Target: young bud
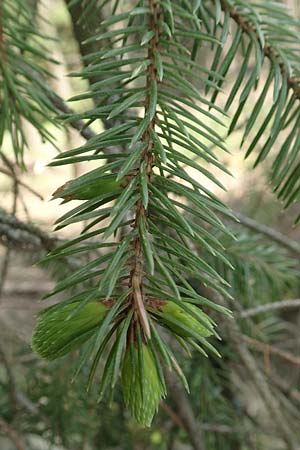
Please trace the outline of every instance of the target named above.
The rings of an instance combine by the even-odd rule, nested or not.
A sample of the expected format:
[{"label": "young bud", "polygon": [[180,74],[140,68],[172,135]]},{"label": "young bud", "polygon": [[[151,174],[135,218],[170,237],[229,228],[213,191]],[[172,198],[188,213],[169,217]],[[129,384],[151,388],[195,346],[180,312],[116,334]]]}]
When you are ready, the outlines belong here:
[{"label": "young bud", "polygon": [[116,175],[111,174],[103,177],[99,180],[92,181],[88,185],[84,185],[79,187],[74,186],[76,180],[71,180],[67,182],[61,186],[52,194],[53,198],[63,198],[65,202],[73,200],[89,200],[101,195],[108,194],[122,187],[122,181],[116,182]]},{"label": "young bud", "polygon": [[[168,320],[168,316],[173,319],[182,324],[193,332],[204,338],[213,335],[212,327],[212,323],[208,316],[204,313],[201,309],[194,305],[189,303],[184,303],[185,307],[194,315],[189,314],[186,310],[182,308],[177,304],[171,301],[166,301],[160,308],[162,312],[166,314],[166,317],[163,317],[162,320],[165,325],[177,334],[183,337],[193,337],[188,331],[178,326],[170,320]],[[199,317],[198,321],[195,316]],[[203,323],[207,324],[207,328]]]},{"label": "young bud", "polygon": [[[158,409],[160,400],[165,396],[165,391],[160,381],[155,362],[153,357],[147,346],[143,343],[142,347],[141,358],[139,359],[138,349],[133,345],[127,349],[123,362],[122,375],[122,384],[125,403],[132,415],[138,423],[144,426],[150,427],[154,416]],[[142,363],[143,371],[139,370]]]},{"label": "young bud", "polygon": [[90,338],[95,328],[101,324],[104,319],[107,312],[107,306],[99,302],[92,302],[87,304],[70,318],[70,315],[79,305],[78,301],[74,303],[66,304],[59,308],[55,306],[51,307],[40,313],[37,323],[32,336],[32,349],[42,357],[51,360],[58,358],[81,346],[84,342]]}]

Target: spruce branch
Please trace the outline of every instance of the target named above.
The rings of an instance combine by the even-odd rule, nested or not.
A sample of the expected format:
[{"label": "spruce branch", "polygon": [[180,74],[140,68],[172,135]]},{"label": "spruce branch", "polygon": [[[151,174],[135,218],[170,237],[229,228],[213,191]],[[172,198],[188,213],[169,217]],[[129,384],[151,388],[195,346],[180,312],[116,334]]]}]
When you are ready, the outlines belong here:
[{"label": "spruce branch", "polygon": [[[151,137],[151,131],[155,129],[156,117],[156,108],[157,94],[152,93],[157,91],[158,79],[158,74],[156,64],[155,54],[158,50],[159,36],[160,31],[159,26],[159,20],[162,13],[156,0],[149,0],[148,5],[150,10],[149,19],[149,24],[148,31],[154,34],[149,43],[147,58],[149,62],[146,78],[146,90],[147,94],[145,99],[144,116],[144,121],[148,116],[149,122],[141,139],[144,144],[145,149],[142,154],[138,170],[138,177],[144,170],[146,179],[146,184],[145,188],[148,192],[148,185],[151,181],[152,170],[155,164],[154,151],[154,143]],[[134,254],[133,265],[130,276],[129,288],[132,288],[132,303],[138,315],[145,337],[150,338],[150,327],[145,307],[145,302],[143,282],[144,260],[144,253],[141,238],[138,232],[140,221],[144,221],[147,228],[148,205],[140,197],[135,206],[135,214],[133,227],[137,232],[137,236],[133,239],[132,243]],[[139,188],[144,189],[141,185]]]},{"label": "spruce branch", "polygon": [[[63,99],[56,94],[48,90],[47,95],[52,104],[59,113],[75,116],[75,112],[65,103]],[[94,131],[86,125],[85,121],[78,119],[74,119],[69,122],[71,127],[78,131],[81,136],[85,139],[88,140],[92,138],[96,135]]]},{"label": "spruce branch", "polygon": [[223,12],[227,11],[231,17],[242,30],[252,40],[254,35],[263,53],[273,64],[275,60],[280,68],[282,76],[286,78],[288,87],[293,91],[296,98],[300,100],[300,80],[299,76],[292,73],[292,68],[287,67],[286,60],[283,59],[281,55],[275,47],[266,40],[262,42],[260,30],[258,32],[258,28],[254,21],[251,21],[251,18],[240,13],[238,9],[228,0],[222,0],[220,1]]},{"label": "spruce branch", "polygon": [[[232,216],[227,207],[208,189],[206,180],[224,188],[210,167],[227,173],[227,169],[218,160],[215,150],[227,150],[218,129],[223,126],[220,116],[225,112],[214,104],[234,55],[242,42],[243,30],[239,29],[233,39],[231,49],[223,66],[219,68],[221,45],[217,30],[220,19],[214,18],[215,24],[210,31],[205,30],[206,23],[202,16],[206,2],[194,6],[189,2],[149,0],[123,10],[118,1],[101,3],[112,11],[100,24],[94,35],[87,37],[84,44],[98,46],[97,50],[85,56],[86,65],[79,73],[73,74],[89,81],[92,85],[89,92],[76,96],[73,100],[91,99],[94,105],[84,113],[66,115],[67,122],[103,120],[109,126],[104,131],[91,137],[85,144],[59,154],[51,165],[60,165],[91,161],[100,162],[94,169],[65,184],[53,194],[67,201],[78,200],[83,201],[57,220],[57,230],[82,221],[88,221],[81,235],[55,248],[49,257],[52,261],[64,255],[83,254],[96,249],[105,249],[60,282],[47,297],[72,290],[68,297],[44,313],[38,324],[34,341],[36,349],[42,349],[42,356],[52,359],[88,341],[80,366],[91,361],[89,386],[96,375],[99,360],[105,358],[101,378],[99,400],[105,395],[111,396],[120,372],[125,402],[133,415],[141,424],[149,426],[160,401],[167,394],[162,364],[175,371],[188,390],[187,381],[170,347],[163,338],[158,324],[177,337],[184,348],[191,346],[205,355],[207,350],[220,355],[208,339],[214,335],[218,338],[212,318],[203,311],[203,307],[230,315],[226,305],[193,288],[192,282],[215,289],[224,298],[229,298],[228,272],[233,268],[229,258],[224,256],[223,240],[233,239],[230,229],[221,222],[219,215]],[[200,45],[210,45],[217,48],[214,65],[209,70],[195,59]],[[261,257],[262,277],[278,273],[278,266],[293,267],[280,253],[273,265]],[[276,118],[274,136],[278,131],[286,91],[284,81]],[[70,319],[61,339],[56,333],[58,319],[66,320]],[[196,82],[201,82],[206,90],[213,89],[214,93],[210,101],[198,90]],[[90,311],[102,310],[97,322],[89,321]],[[228,39],[228,28],[223,24],[222,43]],[[253,261],[256,255],[249,254],[248,266],[255,272]],[[47,335],[51,335],[52,354],[48,350]],[[192,178],[188,168],[198,171],[199,177]],[[260,73],[255,67],[251,78],[257,80]],[[110,148],[125,149],[111,155]],[[71,5],[80,5],[80,0],[72,0]],[[96,243],[90,244],[90,238],[96,238]],[[224,15],[224,22],[229,15],[228,10]],[[107,240],[114,234],[118,239]],[[271,402],[267,391],[266,402]],[[91,11],[91,3],[85,7]],[[75,327],[77,319],[81,327]]]},{"label": "spruce branch", "polygon": [[[149,4],[116,15],[112,5],[113,13],[100,24],[98,33],[86,42],[102,42],[99,51],[88,56],[90,64],[76,74],[90,81],[99,73],[103,74],[100,80],[92,83],[90,92],[76,97],[96,99],[95,106],[89,111],[67,117],[67,121],[88,119],[90,123],[98,118],[107,123],[112,119],[117,119],[110,128],[88,140],[84,145],[58,155],[52,165],[62,165],[82,161],[107,159],[107,163],[68,182],[53,194],[67,201],[76,199],[85,201],[57,220],[57,229],[88,219],[92,220],[79,237],[56,248],[49,257],[53,261],[66,251],[71,254],[85,252],[92,248],[87,242],[88,238],[101,236],[102,243],[96,244],[100,248],[107,248],[108,252],[94,259],[58,284],[48,296],[88,283],[87,289],[79,291],[75,302],[72,297],[63,301],[60,311],[62,315],[65,302],[74,304],[74,317],[90,303],[112,301],[107,318],[92,331],[94,335],[83,361],[93,359],[89,383],[93,379],[99,360],[109,341],[113,341],[104,368],[100,390],[100,397],[113,389],[118,377],[118,369],[122,367],[122,381],[126,404],[140,423],[149,425],[161,398],[167,395],[160,357],[169,368],[173,367],[188,390],[186,379],[170,348],[163,341],[156,327],[158,323],[177,335],[189,338],[188,342],[206,355],[205,349],[219,354],[207,338],[216,334],[213,321],[200,308],[206,304],[229,315],[229,312],[199,295],[184,279],[185,272],[225,293],[225,280],[188,245],[187,240],[191,239],[205,245],[208,251],[214,255],[222,250],[219,243],[198,219],[214,225],[226,234],[226,229],[213,210],[225,213],[226,208],[204,185],[191,178],[180,164],[190,160],[175,146],[183,144],[188,152],[200,155],[202,159],[223,170],[212,150],[193,136],[195,131],[209,141],[216,142],[220,135],[194,116],[191,111],[207,115],[217,123],[221,122],[214,113],[209,113],[197,103],[204,101],[193,85],[186,81],[183,74],[192,59],[181,56],[181,47],[173,46],[180,39],[198,39],[199,21],[192,8],[187,15],[179,3],[174,4],[168,1],[162,4],[149,0]],[[216,177],[199,164],[193,162],[192,166],[220,185]],[[106,239],[120,230],[119,242],[107,242]],[[182,213],[190,202],[195,208],[187,207],[191,218],[187,220]],[[112,154],[109,149],[125,147],[126,151]],[[174,227],[175,237],[163,229],[165,222],[170,230]],[[128,24],[123,28],[109,26],[122,21]],[[215,39],[201,34],[201,40],[210,42]],[[41,324],[43,334],[48,325],[46,318]],[[115,43],[122,41],[122,46],[113,46],[110,39],[116,39]],[[99,224],[108,217],[108,224],[100,229]],[[186,34],[183,24],[195,30]],[[142,400],[143,394],[149,398],[148,407]],[[82,344],[81,332],[78,328],[78,342]],[[141,390],[133,388],[132,383],[140,385]],[[55,342],[55,348],[61,350],[59,341]],[[200,71],[205,70],[201,65],[195,64]],[[198,263],[202,272],[194,270]],[[132,108],[142,114],[132,114]],[[184,186],[175,178],[189,185]],[[203,229],[207,243],[201,234]],[[155,391],[148,395],[148,389]]]},{"label": "spruce branch", "polygon": [[[43,140],[50,141],[55,147],[55,139],[45,124],[45,120],[57,127],[57,122],[53,117],[55,109],[47,97],[48,88],[47,81],[51,76],[44,66],[45,62],[57,63],[49,55],[45,45],[46,39],[51,37],[43,37],[36,27],[35,18],[35,8],[30,0],[7,0],[1,2],[0,21],[0,74],[1,84],[0,97],[1,101],[0,118],[0,146],[2,146],[5,131],[9,133],[16,160],[19,165],[24,167],[24,152],[27,147],[27,142],[22,121],[28,121],[37,130]],[[37,81],[38,77],[43,81]]]},{"label": "spruce branch", "polygon": [[[300,109],[299,96],[300,78],[298,50],[300,43],[299,33],[300,29],[299,24],[289,13],[286,5],[279,1],[274,3],[252,1],[246,2],[224,0],[218,2],[220,15],[212,16],[212,21],[218,24],[221,42],[230,42],[229,48],[216,48],[213,59],[212,68],[225,77],[217,83],[221,87],[232,64],[240,53],[243,55],[239,75],[235,77],[227,96],[225,111],[229,109],[240,91],[240,93],[228,131],[230,135],[234,130],[245,112],[248,118],[240,145],[247,145],[246,156],[255,155],[254,168],[269,158],[272,163],[269,176],[277,197],[283,202],[286,208],[299,199],[300,189],[298,176],[300,139],[299,126],[300,122],[299,113]],[[251,93],[257,91],[257,100],[254,105],[250,105]],[[235,23],[233,40],[230,39],[230,21]],[[210,101],[215,104],[219,91],[214,90]],[[267,72],[267,77],[263,86],[258,82]],[[269,94],[273,90],[273,103],[268,104]],[[208,10],[211,5],[204,3],[202,7]],[[282,143],[277,147],[278,137],[282,137]],[[253,56],[256,64],[250,63]],[[300,214],[296,219],[296,223],[300,218]]]}]

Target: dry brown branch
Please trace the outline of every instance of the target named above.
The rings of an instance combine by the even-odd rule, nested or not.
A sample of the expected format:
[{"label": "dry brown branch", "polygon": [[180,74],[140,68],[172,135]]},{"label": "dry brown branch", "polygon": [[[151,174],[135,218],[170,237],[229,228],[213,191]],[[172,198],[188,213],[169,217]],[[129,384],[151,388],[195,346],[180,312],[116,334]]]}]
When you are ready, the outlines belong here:
[{"label": "dry brown branch", "polygon": [[165,401],[161,401],[160,406],[163,411],[170,417],[172,421],[175,426],[184,430],[185,432],[186,430],[186,428],[180,417],[178,415]]}]

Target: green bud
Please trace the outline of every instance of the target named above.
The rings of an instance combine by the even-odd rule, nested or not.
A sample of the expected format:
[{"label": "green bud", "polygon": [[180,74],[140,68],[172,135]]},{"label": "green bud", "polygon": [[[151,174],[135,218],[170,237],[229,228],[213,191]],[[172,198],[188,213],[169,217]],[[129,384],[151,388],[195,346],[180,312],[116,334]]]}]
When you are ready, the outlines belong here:
[{"label": "green bud", "polygon": [[[194,305],[189,303],[184,303],[185,307],[194,314],[193,316],[189,314],[186,310],[182,308],[177,304],[171,301],[167,301],[160,308],[162,312],[166,314],[166,317],[163,317],[162,320],[165,325],[177,334],[183,337],[194,337],[189,333],[169,320],[168,321],[168,316],[173,319],[174,319],[182,324],[186,327],[202,337],[205,338],[213,334],[212,327],[212,323],[210,319],[201,309]],[[201,321],[207,324],[207,329],[201,322]],[[194,316],[199,316],[199,322]]]},{"label": "green bud", "polygon": [[32,349],[42,357],[51,360],[58,358],[81,346],[84,342],[90,338],[93,333],[95,328],[101,324],[107,312],[107,307],[103,304],[99,302],[92,302],[87,304],[70,318],[70,314],[78,307],[79,302],[64,305],[58,308],[56,305],[45,310],[40,313],[37,323],[32,336]]},{"label": "green bud", "polygon": [[53,194],[53,198],[63,198],[65,202],[73,200],[89,200],[94,198],[98,196],[108,194],[116,190],[121,188],[123,179],[117,183],[115,174],[110,174],[102,177],[98,180],[91,181],[86,185],[76,186],[76,179],[68,181],[63,185],[58,188]]},{"label": "green bud", "polygon": [[[147,346],[143,344],[141,353],[142,361],[139,361],[138,349],[133,345],[127,348],[123,363],[122,374],[122,384],[125,403],[132,415],[138,423],[144,426],[150,427],[154,416],[158,409],[160,400],[165,396],[165,391],[160,381],[155,362],[153,357]],[[140,366],[142,362],[143,366],[143,371],[141,374]]]}]

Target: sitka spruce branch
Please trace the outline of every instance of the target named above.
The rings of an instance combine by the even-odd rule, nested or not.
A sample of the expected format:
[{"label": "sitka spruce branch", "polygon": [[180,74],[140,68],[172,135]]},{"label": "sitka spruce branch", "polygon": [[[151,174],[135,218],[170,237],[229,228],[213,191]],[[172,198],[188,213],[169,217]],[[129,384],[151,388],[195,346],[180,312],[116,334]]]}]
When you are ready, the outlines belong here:
[{"label": "sitka spruce branch", "polygon": [[54,117],[56,113],[56,109],[48,97],[52,92],[46,81],[51,75],[46,68],[46,62],[56,63],[48,54],[46,46],[47,36],[43,36],[36,27],[36,12],[32,2],[28,0],[2,0],[0,7],[0,149],[2,150],[6,131],[11,141],[11,146],[15,154],[16,161],[19,165],[24,166],[24,149],[28,146],[23,126],[23,120],[30,122],[40,134],[43,140],[49,140],[55,146],[55,140],[47,126],[49,122],[57,126],[58,124]]},{"label": "sitka spruce branch", "polygon": [[[211,14],[211,4],[215,3],[218,26],[222,43],[226,43],[232,30],[233,34],[231,45],[225,47],[216,46],[213,61],[211,67],[224,77],[226,76],[238,53],[242,55],[241,63],[226,101],[225,108],[227,112],[237,98],[236,105],[229,129],[229,133],[234,131],[243,113],[247,110],[248,119],[241,142],[247,145],[246,156],[255,155],[254,168],[270,155],[272,159],[270,178],[276,194],[286,207],[299,200],[300,192],[299,175],[300,121],[300,81],[299,48],[300,43],[299,22],[289,14],[285,4],[280,1],[268,2],[236,0],[217,0],[202,3],[200,13],[205,20],[207,31],[216,23],[216,17]],[[215,102],[219,92],[214,90],[210,101]],[[265,82],[259,85],[259,81],[265,71],[267,74]],[[269,92],[273,93],[273,100],[268,103]],[[258,91],[257,100],[253,102],[254,91]],[[283,140],[278,149],[276,145],[278,139]],[[232,21],[237,26],[232,28]],[[220,79],[219,86],[224,82]],[[295,221],[300,220],[300,214]]]},{"label": "sitka spruce branch", "polygon": [[[206,357],[208,352],[220,356],[212,340],[219,337],[211,314],[215,311],[231,316],[225,301],[220,304],[209,298],[207,292],[218,293],[214,298],[231,298],[228,279],[241,281],[229,275],[243,249],[236,244],[229,226],[223,224],[219,216],[234,217],[224,203],[208,188],[208,184],[223,188],[219,174],[228,172],[215,153],[227,150],[222,134],[224,117],[240,88],[242,92],[229,132],[233,130],[251,92],[257,85],[262,73],[264,53],[258,39],[274,39],[271,25],[266,26],[264,6],[261,13],[255,12],[261,6],[247,2],[232,2],[224,9],[225,2],[201,2],[185,0],[141,0],[131,7],[118,1],[70,0],[68,9],[82,5],[82,22],[93,8],[100,8],[104,18],[92,37],[81,43],[94,50],[84,55],[85,65],[80,72],[71,74],[91,82],[89,91],[75,96],[72,100],[92,99],[94,107],[83,113],[63,115],[66,122],[83,121],[88,128],[97,119],[108,125],[107,129],[93,136],[83,145],[59,154],[50,165],[57,166],[93,161],[93,169],[59,187],[54,194],[54,198],[62,198],[64,202],[82,201],[57,220],[57,230],[83,222],[84,227],[80,235],[52,250],[45,261],[54,263],[62,258],[79,256],[79,268],[59,282],[46,298],[65,292],[66,298],[40,314],[32,339],[33,347],[41,356],[52,360],[82,346],[78,368],[89,366],[88,389],[95,378],[99,380],[99,399],[111,399],[117,382],[120,377],[126,406],[140,424],[150,426],[161,399],[166,396],[165,372],[173,369],[188,391],[188,383],[164,334],[162,327],[188,352],[194,348]],[[292,127],[292,136],[274,161],[273,177],[294,179],[294,171],[297,166],[299,106],[276,58],[270,66],[269,77],[246,125],[245,139],[249,137],[270,87],[274,82],[274,101],[271,110],[249,148],[250,154],[265,131],[267,143],[259,153],[257,163],[266,157],[282,128]],[[233,59],[241,48],[245,49],[243,65],[228,96],[225,109],[215,103]],[[262,276],[277,276],[279,264],[294,268],[285,255],[279,255],[274,264],[264,255],[265,247],[260,243]],[[241,240],[252,273],[257,277],[257,269],[248,248],[255,254],[255,245],[249,244],[247,236]],[[256,31],[247,33],[229,6],[243,15],[244,21],[259,20]],[[201,62],[200,48],[212,49],[212,63],[209,69]],[[284,21],[289,17],[278,5],[275,16],[281,34],[280,10]],[[285,62],[294,53],[281,47],[276,48]],[[247,84],[243,84],[253,56],[257,59]],[[233,18],[236,25],[231,39],[228,28]],[[288,184],[287,190],[296,198],[298,189]],[[223,57],[224,44],[229,40],[229,49]],[[282,285],[289,281],[287,276],[282,278]]]},{"label": "sitka spruce branch", "polygon": [[[269,14],[266,13],[273,11],[278,22],[280,21],[283,25],[286,19],[292,27],[288,32],[290,37],[294,38],[294,43],[297,43],[296,27],[298,27],[298,22],[288,15],[284,5],[277,2],[275,9],[273,5],[264,4],[260,6],[258,2],[253,2],[251,12],[251,5],[249,8],[249,2],[240,2],[221,0],[220,3],[222,9],[229,12],[230,16],[243,30],[249,37],[256,38],[265,56],[271,60],[275,59],[280,69],[282,76],[287,78],[287,82],[289,86],[294,92],[295,96],[300,99],[300,83],[298,67],[298,63],[296,59],[287,61],[281,53],[287,51],[284,47],[284,40],[278,39],[281,30],[277,30],[278,36],[274,33],[269,36],[267,34],[263,35],[261,29],[264,23],[264,14],[266,20]],[[257,13],[261,11],[263,15],[255,14],[255,6],[257,9]],[[292,39],[287,42],[293,42]],[[278,45],[281,50],[279,52]]]},{"label": "sitka spruce branch", "polygon": [[[196,11],[191,6],[188,12],[178,3],[150,1],[138,3],[134,9],[107,17],[91,39],[97,42],[105,41],[98,52],[90,56],[90,64],[74,75],[89,79],[102,72],[102,80],[92,84],[91,91],[76,98],[96,97],[101,99],[93,109],[82,114],[67,116],[67,120],[104,120],[122,117],[122,121],[92,138],[82,146],[58,155],[52,165],[63,165],[83,161],[107,161],[96,169],[68,182],[54,193],[54,198],[85,200],[58,220],[57,229],[85,220],[89,221],[79,237],[56,248],[48,257],[48,261],[93,250],[100,250],[97,257],[60,282],[49,296],[70,289],[74,291],[70,297],[40,315],[33,338],[33,347],[44,357],[51,359],[62,355],[88,341],[79,367],[91,360],[89,385],[97,372],[99,359],[106,357],[99,390],[99,399],[105,395],[109,398],[121,371],[125,403],[136,419],[145,426],[150,424],[160,401],[166,394],[163,366],[174,369],[187,388],[187,382],[172,351],[160,335],[158,325],[163,326],[178,337],[184,348],[189,345],[206,355],[206,350],[219,354],[207,338],[216,334],[214,321],[202,310],[202,306],[229,314],[228,310],[197,293],[187,281],[188,276],[213,287],[223,295],[227,295],[225,280],[193,250],[190,241],[195,241],[215,257],[219,256],[226,263],[220,243],[209,230],[213,225],[221,233],[228,233],[216,213],[230,214],[226,207],[202,184],[192,178],[180,165],[189,163],[205,177],[220,185],[219,181],[203,166],[193,161],[192,156],[197,154],[204,162],[226,171],[209,148],[209,143],[219,143],[220,149],[225,150],[224,143],[216,131],[205,124],[205,118],[220,124],[218,107],[211,112],[199,105],[206,102],[192,83],[185,79],[186,71],[206,82],[207,69],[191,59],[188,52],[183,53],[183,39],[192,48],[196,39],[207,44],[217,39],[201,33]],[[107,148],[125,146],[126,152],[108,155]],[[213,81],[207,80],[215,89],[217,74],[209,72]],[[93,244],[84,243],[93,237],[101,237]],[[202,142],[196,135],[205,137]],[[56,328],[59,320],[60,333]]]}]

